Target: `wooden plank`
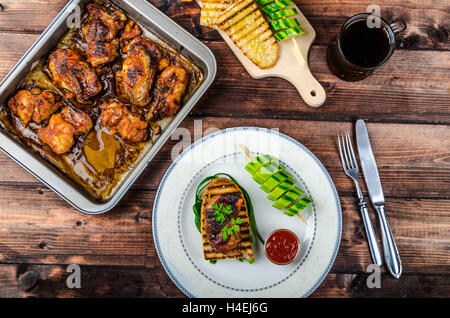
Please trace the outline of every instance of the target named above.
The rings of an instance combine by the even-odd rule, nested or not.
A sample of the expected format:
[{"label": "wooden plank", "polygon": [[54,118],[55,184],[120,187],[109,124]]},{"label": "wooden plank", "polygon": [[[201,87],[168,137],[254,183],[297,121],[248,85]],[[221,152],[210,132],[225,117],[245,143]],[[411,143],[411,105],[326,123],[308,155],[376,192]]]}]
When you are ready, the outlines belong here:
[{"label": "wooden plank", "polygon": [[[448,160],[450,145],[450,129],[446,126],[373,123],[368,124],[373,149],[378,165],[385,195],[389,197],[436,198],[447,198],[450,191],[449,175],[450,171]],[[343,173],[337,151],[336,137],[339,131],[352,131],[352,123],[311,121],[252,119],[216,118],[209,117],[202,119],[203,131],[214,129],[221,129],[238,126],[254,126],[270,128],[275,128],[299,141],[311,150],[328,169],[341,195],[354,195],[354,187],[350,179]],[[171,151],[179,149],[178,140],[167,143],[138,180],[133,188],[155,190],[172,160]],[[3,154],[0,154],[0,184],[9,185],[24,183],[31,185],[36,185],[40,183],[27,172]],[[194,118],[187,118],[180,126],[189,129],[191,139],[181,141],[189,145],[193,142]]]},{"label": "wooden plank", "polygon": [[367,288],[367,281],[369,274],[329,274],[319,288],[310,296],[314,298],[327,297],[339,298],[343,297],[347,298],[351,297],[366,298],[442,298],[449,297],[450,283],[450,276],[444,276],[410,275],[403,275],[398,281],[387,274],[381,275],[381,288]]},{"label": "wooden plank", "polygon": [[[67,277],[71,274],[66,271],[68,267],[64,266],[14,264],[8,265],[3,265],[0,265],[0,297],[16,298],[19,297],[38,297],[47,298],[64,297],[68,298],[77,297],[134,297],[183,297],[183,295],[173,283],[161,267],[151,269],[147,269],[135,267],[113,267],[81,266],[81,289],[69,289],[66,284]],[[32,275],[40,278],[37,282],[30,290],[24,290],[29,286],[29,282],[25,282],[26,275]]]},{"label": "wooden plank", "polygon": [[[142,266],[153,268],[160,266],[151,234],[151,213],[155,191],[134,190],[112,211],[100,216],[89,216],[76,211],[50,190],[35,188],[6,187],[0,185],[0,225],[0,263],[64,264]],[[404,274],[435,273],[449,273],[450,261],[447,254],[450,243],[450,200],[396,199],[388,199],[387,214],[402,258]],[[343,229],[342,242],[337,259],[332,271],[336,273],[362,273],[371,262],[366,238],[355,200],[351,197],[340,197],[343,210]],[[379,225],[373,210],[374,224]],[[26,194],[27,200],[17,200],[22,197]]]},{"label": "wooden plank", "polygon": [[[450,200],[387,199],[386,213],[402,260],[403,274],[416,274],[423,273],[446,274],[450,273],[450,260],[448,256],[450,241]],[[356,198],[341,197],[343,220],[343,231],[341,245],[337,258],[332,270],[335,273],[365,272],[368,265],[373,263],[370,254],[363,222],[360,216]],[[370,212],[379,241],[379,245],[382,251],[381,236],[376,212],[370,206]],[[387,274],[387,269],[383,267],[382,271]]]},{"label": "wooden plank", "polygon": [[362,118],[378,121],[428,123],[450,123],[448,74],[450,69],[450,52],[442,51],[396,51],[390,62],[365,80],[358,82],[344,82],[331,73],[326,62],[326,47],[313,46],[310,52],[310,70],[325,88],[327,95],[326,103],[321,108],[312,108],[307,106],[292,85],[279,78],[251,79],[229,49],[221,41],[207,44],[214,51],[218,64],[218,73],[214,85],[207,93],[202,103],[195,107],[193,113],[200,116],[218,116],[272,118],[300,119],[344,121]]},{"label": "wooden plank", "polygon": [[0,187],[0,238],[0,262],[5,263],[76,264],[144,266],[144,257],[146,249],[152,249],[150,212],[154,194],[136,195],[136,191],[130,191],[127,196],[115,210],[103,215],[91,216],[80,213],[71,207],[48,189],[36,188]]},{"label": "wooden plank", "polygon": [[[448,68],[443,67],[447,61],[450,66],[450,51],[397,51],[390,62],[366,80],[354,83],[343,82],[330,73],[326,61],[326,48],[315,46],[311,50],[310,63],[311,70],[327,91],[327,100],[323,106],[317,109],[309,107],[304,103],[297,91],[292,85],[279,78],[251,79],[224,42],[212,42],[207,45],[214,51],[219,67],[216,80],[203,99],[193,110],[193,115],[202,116],[248,117],[345,121],[363,118],[375,121],[388,121],[426,123],[450,123],[448,88]],[[37,35],[31,34],[20,35],[0,32],[3,44],[0,48],[1,63],[0,68],[0,81],[6,75],[37,38]],[[283,96],[283,102],[279,102],[279,96]]]},{"label": "wooden plank", "polygon": [[[0,297],[40,297],[44,298],[65,297],[127,297],[185,297],[182,293],[172,282],[161,267],[151,269],[120,267],[81,266],[81,289],[67,289],[66,281],[70,273],[66,272],[66,266],[50,265],[12,265],[0,265]],[[450,276],[406,275],[402,276],[400,280],[396,280],[386,275],[381,275],[381,288],[368,288],[366,283],[368,274],[329,274],[325,280],[312,295],[312,297],[394,297],[399,298],[414,297],[449,297],[450,283]],[[22,290],[29,286],[23,282],[26,276],[34,275],[39,278],[30,290]]]},{"label": "wooden plank", "polygon": [[35,0],[31,1],[23,0],[2,0],[1,3],[4,9],[0,14],[0,31],[7,31],[30,32],[41,32],[46,28],[68,2],[67,0],[54,0],[50,1],[42,0]]},{"label": "wooden plank", "polygon": [[[382,0],[377,2],[381,9],[381,15],[390,22],[399,19],[404,19],[409,28],[398,37],[398,47],[409,49],[450,49],[449,36],[450,25],[449,20],[450,5],[444,1],[437,1],[430,0],[417,2],[413,0],[404,1],[400,0],[390,1]],[[312,0],[295,1],[302,11],[318,32],[316,43],[323,45],[328,44],[337,33],[347,17],[366,11],[368,5],[372,4],[372,0],[354,1],[323,1],[319,3]],[[67,2],[67,0],[57,0],[49,2],[42,0],[34,1],[5,0],[1,2],[6,9],[0,14],[0,30],[27,32],[40,32],[47,26]],[[154,5],[195,36],[203,40],[220,40],[219,35],[214,30],[199,25],[200,8],[193,2],[148,0]],[[36,12],[47,12],[36,16]]]}]

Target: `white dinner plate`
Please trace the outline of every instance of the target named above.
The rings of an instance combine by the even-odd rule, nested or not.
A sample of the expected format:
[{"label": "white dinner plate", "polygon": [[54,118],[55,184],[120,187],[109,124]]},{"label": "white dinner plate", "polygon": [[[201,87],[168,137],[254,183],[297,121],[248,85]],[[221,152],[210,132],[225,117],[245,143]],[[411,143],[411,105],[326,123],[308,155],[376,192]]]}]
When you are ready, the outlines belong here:
[{"label": "white dinner plate", "polygon": [[[314,291],[327,275],[335,259],[341,239],[342,219],[339,197],[331,178],[323,165],[307,148],[292,138],[273,130],[254,127],[239,127],[220,131],[207,136],[197,141],[177,157],[164,176],[158,190],[153,207],[153,233],[156,249],[162,264],[167,273],[180,290],[190,297],[306,297]],[[197,186],[203,179],[217,173],[226,173],[234,177],[241,186],[246,189],[252,201],[258,229],[264,240],[274,230],[284,228],[291,230],[300,238],[300,250],[298,256],[291,264],[281,266],[271,263],[265,255],[263,243],[257,242],[254,248],[256,262],[252,264],[235,260],[223,260],[213,264],[203,259],[202,240],[201,235],[195,226],[193,209],[194,197]],[[254,155],[263,154],[271,154],[278,158],[297,182],[297,186],[312,198],[313,202],[302,214],[306,220],[306,225],[297,217],[289,217],[272,207],[272,203],[244,168],[247,160],[236,146],[240,144],[245,145]]]}]

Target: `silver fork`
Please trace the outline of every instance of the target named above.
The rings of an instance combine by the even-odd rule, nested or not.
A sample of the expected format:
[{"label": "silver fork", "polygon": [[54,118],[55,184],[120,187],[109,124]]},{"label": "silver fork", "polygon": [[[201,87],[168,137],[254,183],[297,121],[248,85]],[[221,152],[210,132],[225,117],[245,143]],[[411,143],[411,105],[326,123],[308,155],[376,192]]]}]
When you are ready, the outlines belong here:
[{"label": "silver fork", "polygon": [[359,201],[360,211],[361,212],[366,232],[373,261],[378,266],[382,266],[382,259],[377,239],[371,219],[368,210],[366,201],[364,199],[363,194],[359,185],[358,178],[359,170],[357,161],[354,152],[349,133],[347,131],[346,133],[338,136],[339,152],[342,165],[346,175],[354,181]]}]

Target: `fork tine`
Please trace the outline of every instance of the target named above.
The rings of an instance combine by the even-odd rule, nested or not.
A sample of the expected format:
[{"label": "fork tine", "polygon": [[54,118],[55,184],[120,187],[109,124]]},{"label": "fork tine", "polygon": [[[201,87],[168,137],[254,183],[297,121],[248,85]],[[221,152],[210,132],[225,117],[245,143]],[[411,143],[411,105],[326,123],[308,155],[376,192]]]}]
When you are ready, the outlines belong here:
[{"label": "fork tine", "polygon": [[341,143],[341,137],[339,133],[338,135],[338,139],[339,151],[341,162],[342,165],[344,170],[346,170],[346,166],[343,155]]},{"label": "fork tine", "polygon": [[341,136],[342,140],[343,148],[344,157],[347,165],[347,169],[351,169],[352,168],[352,164],[351,166],[348,156],[350,155],[346,146],[345,138],[345,134],[342,134]]},{"label": "fork tine", "polygon": [[349,133],[347,132],[346,138],[347,136],[347,141],[349,145],[351,156],[353,160],[353,164],[354,168],[358,168],[358,164],[354,153],[353,147]]},{"label": "fork tine", "polygon": [[349,169],[353,169],[354,168],[353,161],[352,161],[350,148],[348,142],[347,136],[347,132],[345,132],[343,137],[345,146],[345,151],[349,159]]}]

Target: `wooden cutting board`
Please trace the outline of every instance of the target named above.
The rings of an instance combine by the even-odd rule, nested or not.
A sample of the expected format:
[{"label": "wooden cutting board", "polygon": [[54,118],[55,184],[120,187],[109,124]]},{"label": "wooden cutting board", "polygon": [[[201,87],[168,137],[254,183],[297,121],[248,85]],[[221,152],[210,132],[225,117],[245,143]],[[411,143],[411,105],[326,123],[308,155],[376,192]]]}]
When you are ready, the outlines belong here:
[{"label": "wooden cutting board", "polygon": [[[284,79],[294,85],[307,105],[314,107],[319,107],[325,102],[326,96],[325,90],[312,74],[309,68],[308,61],[308,52],[316,36],[315,30],[298,8],[296,5],[299,15],[293,17],[297,18],[301,26],[305,30],[305,34],[296,38],[278,42],[279,46],[279,58],[277,62],[273,67],[266,69],[262,69],[255,65],[234,43],[223,30],[217,30],[247,71],[253,78],[258,79],[268,77],[279,77]],[[196,1],[201,7],[201,0]]]}]

